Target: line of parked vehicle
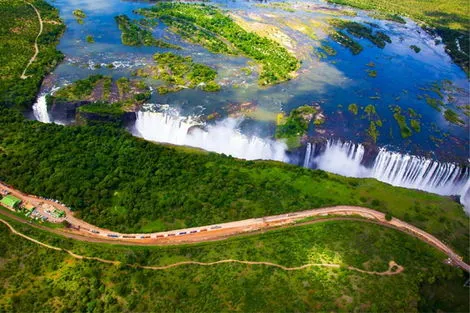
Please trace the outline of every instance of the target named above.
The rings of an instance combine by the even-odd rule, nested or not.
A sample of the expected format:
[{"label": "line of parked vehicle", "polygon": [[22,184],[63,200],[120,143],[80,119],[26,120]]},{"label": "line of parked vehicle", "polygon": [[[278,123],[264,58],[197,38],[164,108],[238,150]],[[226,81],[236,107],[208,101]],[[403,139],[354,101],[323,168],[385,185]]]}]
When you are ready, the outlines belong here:
[{"label": "line of parked vehicle", "polygon": [[130,235],[112,234],[114,233],[107,234],[103,234],[99,231],[94,229],[88,229],[84,227],[76,226],[71,224],[69,227],[78,230],[84,230],[98,235],[105,236],[111,238],[136,239],[161,238],[179,236],[198,233],[201,232],[205,232],[222,228],[223,227],[219,225],[215,225],[208,228],[196,229],[197,230],[184,231],[172,233],[159,234],[143,235]]}]

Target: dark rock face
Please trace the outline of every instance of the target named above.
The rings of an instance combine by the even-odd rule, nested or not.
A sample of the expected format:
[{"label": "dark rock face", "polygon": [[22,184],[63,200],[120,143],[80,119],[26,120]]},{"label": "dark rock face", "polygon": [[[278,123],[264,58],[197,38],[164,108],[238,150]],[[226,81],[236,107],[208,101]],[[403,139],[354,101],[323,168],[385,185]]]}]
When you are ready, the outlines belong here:
[{"label": "dark rock face", "polygon": [[52,103],[48,103],[48,107],[49,113],[54,121],[59,121],[65,124],[83,123],[85,124],[97,122],[104,122],[117,123],[125,127],[131,126],[135,123],[136,117],[135,112],[124,112],[121,114],[104,114],[98,113],[80,112],[76,109],[92,103],[89,101],[61,101],[53,98]]},{"label": "dark rock face", "polygon": [[121,114],[105,114],[97,113],[81,112],[77,112],[76,117],[76,121],[79,123],[92,124],[97,122],[100,123],[113,123],[118,124],[124,127],[128,127],[132,126],[135,122],[136,116],[135,112],[124,112]]},{"label": "dark rock face", "polygon": [[364,155],[362,161],[362,165],[363,165],[369,168],[372,167],[378,154],[379,150],[379,149],[374,143],[366,142],[367,143],[363,143],[364,149]]},{"label": "dark rock face", "polygon": [[78,107],[86,105],[91,103],[88,101],[81,101],[65,102],[54,100],[50,105],[48,102],[49,113],[53,120],[62,122],[68,124],[75,122],[76,111]]},{"label": "dark rock face", "polygon": [[[307,145],[310,144],[310,159],[320,155],[324,153],[327,147],[328,143],[328,139],[322,136],[320,137],[309,137],[303,140],[302,146],[294,150],[287,152],[290,162],[290,163],[302,166],[304,165],[307,149]],[[362,144],[364,148],[364,155],[361,163],[366,167],[372,167],[379,151],[379,148],[373,143],[366,142]]]}]

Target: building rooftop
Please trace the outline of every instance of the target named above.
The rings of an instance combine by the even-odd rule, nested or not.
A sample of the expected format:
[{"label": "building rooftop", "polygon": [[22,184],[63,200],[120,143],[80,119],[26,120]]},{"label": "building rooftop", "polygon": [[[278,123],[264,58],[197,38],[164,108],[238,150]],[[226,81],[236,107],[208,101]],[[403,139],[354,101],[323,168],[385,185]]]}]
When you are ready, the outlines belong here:
[{"label": "building rooftop", "polygon": [[0,200],[0,204],[5,205],[5,206],[13,208],[14,207],[20,203],[21,203],[21,200],[11,195],[7,195],[2,199]]},{"label": "building rooftop", "polygon": [[31,210],[35,208],[35,206],[29,203],[28,203],[24,205],[24,208],[27,210]]}]

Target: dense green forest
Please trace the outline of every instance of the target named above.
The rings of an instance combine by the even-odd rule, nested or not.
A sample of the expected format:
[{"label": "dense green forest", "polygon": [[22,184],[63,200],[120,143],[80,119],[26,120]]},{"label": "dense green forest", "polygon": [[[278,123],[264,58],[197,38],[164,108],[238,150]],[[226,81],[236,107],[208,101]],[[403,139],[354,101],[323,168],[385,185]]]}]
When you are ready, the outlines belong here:
[{"label": "dense green forest", "polygon": [[[429,27],[431,27],[433,32],[440,36],[454,62],[460,66],[468,73],[470,61],[468,54],[470,47],[470,37],[467,35],[470,30],[470,17],[468,13],[468,1],[464,0],[396,0],[392,1],[386,0],[327,0],[330,2],[351,6],[366,10],[376,10],[379,15],[387,19],[395,20],[393,17],[399,15],[405,15],[419,22],[423,22]],[[396,20],[402,22],[404,21]]]},{"label": "dense green forest", "polygon": [[23,0],[0,1],[0,105],[15,107],[23,110],[28,108],[33,103],[42,80],[47,73],[64,57],[55,47],[65,27],[59,17],[58,11],[43,0],[30,1],[39,11],[43,20],[43,32],[38,41],[39,54],[36,59],[29,67],[25,74],[27,78],[22,80],[21,76],[29,61],[34,54],[34,44],[40,28],[38,18],[33,8]]},{"label": "dense green forest", "polygon": [[253,59],[261,65],[261,70],[259,81],[260,85],[268,85],[283,82],[293,77],[294,73],[300,66],[299,61],[284,48],[277,43],[271,40],[246,31],[221,10],[216,7],[196,4],[161,2],[149,9],[141,9],[137,11],[148,17],[159,18],[179,34],[190,41],[200,44],[215,53],[222,53],[241,54]]},{"label": "dense green forest", "polygon": [[389,186],[372,179],[360,179],[348,178],[277,162],[265,161],[244,161],[222,155],[183,148],[162,146],[136,138],[123,129],[103,125],[97,126],[60,126],[25,120],[18,112],[0,108],[0,179],[26,192],[58,199],[75,209],[80,217],[91,223],[123,232],[140,231],[153,231],[208,224],[341,204],[362,205],[388,212],[425,230],[450,243],[463,255],[468,256],[468,219],[460,205],[451,199],[423,192]]},{"label": "dense green forest", "polygon": [[[163,247],[129,247],[93,244],[70,240],[37,230],[26,225],[9,221],[16,229],[35,238],[83,255],[121,261],[122,265],[113,265],[75,259],[63,252],[46,249],[11,233],[4,225],[0,223],[0,257],[2,261],[0,275],[0,312],[11,312],[222,312],[229,311],[252,312],[304,312],[308,311],[337,312],[349,312],[359,309],[370,312],[426,312],[440,310],[447,312],[468,312],[469,292],[463,285],[465,278],[463,272],[443,263],[444,255],[419,240],[400,232],[377,225],[356,221],[333,221],[294,227],[204,244]],[[338,269],[316,267],[290,272],[262,265],[224,264],[209,266],[187,265],[159,271],[140,269],[124,264],[154,265],[167,265],[182,261],[212,262],[224,259],[266,261],[292,267],[312,263],[333,263],[345,266]],[[355,272],[344,267],[351,266],[366,270],[385,271],[391,259],[405,268],[404,272],[391,276],[379,276]]]}]

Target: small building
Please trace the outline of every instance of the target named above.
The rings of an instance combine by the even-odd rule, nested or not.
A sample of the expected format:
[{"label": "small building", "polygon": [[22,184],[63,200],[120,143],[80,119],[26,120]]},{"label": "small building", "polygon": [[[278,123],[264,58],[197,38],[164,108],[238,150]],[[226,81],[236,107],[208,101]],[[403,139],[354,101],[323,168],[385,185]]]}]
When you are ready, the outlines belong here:
[{"label": "small building", "polygon": [[32,212],[33,210],[34,212],[35,206],[29,203],[25,203],[23,208],[25,209],[23,210],[30,211]]},{"label": "small building", "polygon": [[56,209],[54,209],[52,213],[50,214],[56,218],[62,218],[66,216],[64,215],[66,215],[64,211]]},{"label": "small building", "polygon": [[0,200],[0,204],[10,209],[18,209],[20,204],[21,204],[21,200],[11,195],[8,195],[6,196]]},{"label": "small building", "polygon": [[27,204],[24,204],[23,208],[25,212],[25,216],[28,217],[32,214],[33,214],[35,210],[35,206],[31,205],[33,204],[25,203]]}]

